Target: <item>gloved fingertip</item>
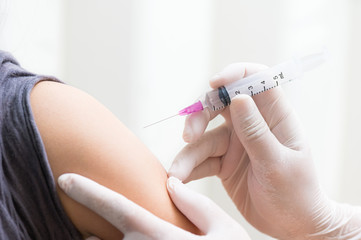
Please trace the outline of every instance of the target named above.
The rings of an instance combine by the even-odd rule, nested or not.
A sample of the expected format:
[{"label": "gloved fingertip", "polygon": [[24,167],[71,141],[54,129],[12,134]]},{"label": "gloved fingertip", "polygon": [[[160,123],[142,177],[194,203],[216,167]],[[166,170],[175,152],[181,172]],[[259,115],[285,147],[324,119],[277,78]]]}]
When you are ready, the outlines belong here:
[{"label": "gloved fingertip", "polygon": [[185,142],[190,143],[197,141],[204,132],[207,126],[210,119],[210,115],[209,111],[205,110],[205,111],[194,113],[188,116],[187,116],[183,133],[183,138]]},{"label": "gloved fingertip", "polygon": [[239,94],[241,95],[236,95],[232,100],[232,104],[234,100],[237,101],[248,101],[252,100],[252,97],[246,94]]},{"label": "gloved fingertip", "polygon": [[183,140],[189,144],[193,137],[193,130],[192,119],[192,115],[188,115],[186,118],[183,131]]},{"label": "gloved fingertip", "polygon": [[175,177],[174,170],[173,171],[172,167],[168,170],[167,174],[168,178],[171,177]]},{"label": "gloved fingertip", "polygon": [[210,83],[214,83],[215,82],[221,77],[220,73],[215,74],[213,77],[210,78]]},{"label": "gloved fingertip", "polygon": [[66,174],[62,174],[58,179],[58,184],[62,190],[65,190],[63,191],[68,192],[73,181],[72,176],[71,174],[67,173]]},{"label": "gloved fingertip", "polygon": [[169,177],[167,181],[167,188],[170,194],[174,194],[176,191],[177,186],[180,186],[178,185],[182,183],[181,182],[178,178],[174,177]]},{"label": "gloved fingertip", "polygon": [[230,106],[230,111],[235,113],[239,113],[237,115],[241,112],[245,112],[248,111],[253,108],[253,100],[250,96],[245,94],[240,94],[242,95],[238,95],[232,99],[232,103]]},{"label": "gloved fingertip", "polygon": [[193,137],[193,132],[191,126],[188,125],[190,124],[186,124],[183,131],[183,139],[186,143],[190,143],[192,141]]},{"label": "gloved fingertip", "polygon": [[93,236],[86,238],[86,240],[102,240],[100,238]]},{"label": "gloved fingertip", "polygon": [[184,167],[180,166],[180,165],[176,160],[172,165],[168,171],[167,175],[168,175],[169,178],[172,177],[182,180],[184,180],[183,176],[187,175],[184,172]]}]

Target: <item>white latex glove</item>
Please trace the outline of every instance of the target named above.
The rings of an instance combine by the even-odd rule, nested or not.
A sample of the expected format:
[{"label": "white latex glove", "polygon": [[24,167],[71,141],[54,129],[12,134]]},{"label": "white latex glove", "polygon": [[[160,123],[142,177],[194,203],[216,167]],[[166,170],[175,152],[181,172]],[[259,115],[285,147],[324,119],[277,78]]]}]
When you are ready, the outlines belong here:
[{"label": "white latex glove", "polygon": [[121,231],[124,235],[124,239],[148,240],[153,239],[170,240],[168,239],[206,240],[227,239],[248,240],[250,239],[244,229],[212,201],[208,198],[187,188],[177,178],[169,178],[167,184],[167,188],[170,195],[177,208],[205,234],[204,236],[199,236],[179,228],[155,216],[141,207],[132,202],[123,196],[109,189],[104,187],[89,179],[76,174],[64,174],[58,178],[59,185],[70,197],[86,206],[107,220]]},{"label": "white latex glove", "polygon": [[[233,99],[231,105],[221,113],[225,119],[224,124],[206,133],[204,131],[209,121],[218,114],[205,111],[188,116],[183,135],[185,141],[190,142],[177,156],[170,169],[168,174],[186,182],[212,175],[217,175],[221,180],[226,190],[239,210],[250,223],[261,231],[279,239],[361,239],[361,215],[359,209],[333,202],[328,199],[321,190],[317,180],[308,143],[303,135],[297,117],[283,94],[282,89],[278,87],[253,97],[241,95]],[[237,63],[229,66],[211,80],[211,87],[216,88],[254,73],[265,68],[262,64]]]}]

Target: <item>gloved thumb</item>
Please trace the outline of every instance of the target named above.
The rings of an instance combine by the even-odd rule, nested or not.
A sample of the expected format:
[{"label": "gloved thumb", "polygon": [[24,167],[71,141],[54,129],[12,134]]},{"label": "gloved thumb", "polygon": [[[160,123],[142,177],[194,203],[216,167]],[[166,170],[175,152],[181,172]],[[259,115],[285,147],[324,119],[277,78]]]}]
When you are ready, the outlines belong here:
[{"label": "gloved thumb", "polygon": [[255,159],[261,160],[266,158],[269,159],[278,159],[277,156],[271,156],[278,153],[274,149],[278,149],[280,144],[269,128],[269,127],[259,111],[255,103],[251,97],[247,95],[240,95],[234,98],[233,97],[230,107],[231,117],[233,126],[238,137],[251,159],[251,161]]},{"label": "gloved thumb", "polygon": [[[169,177],[167,184],[168,191],[174,203],[181,212],[196,226],[206,235],[211,231],[213,231],[219,227],[224,226],[232,226],[234,220],[229,216],[217,205],[211,200],[207,197],[190,189],[183,184],[180,180],[174,177]],[[244,236],[247,236],[246,232],[244,232]]]}]

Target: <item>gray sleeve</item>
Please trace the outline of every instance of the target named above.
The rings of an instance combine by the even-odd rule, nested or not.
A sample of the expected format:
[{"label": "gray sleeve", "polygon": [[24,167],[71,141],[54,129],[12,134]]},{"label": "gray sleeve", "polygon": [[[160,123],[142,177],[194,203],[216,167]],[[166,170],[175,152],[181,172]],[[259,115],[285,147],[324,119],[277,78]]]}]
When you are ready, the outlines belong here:
[{"label": "gray sleeve", "polygon": [[42,80],[59,81],[52,77],[40,76],[24,71],[9,54],[0,51],[0,118],[0,150],[1,154],[0,185],[0,218],[1,224],[0,239],[82,239],[80,234],[67,216],[59,200],[43,143],[33,117],[30,105],[30,93],[35,84]]}]

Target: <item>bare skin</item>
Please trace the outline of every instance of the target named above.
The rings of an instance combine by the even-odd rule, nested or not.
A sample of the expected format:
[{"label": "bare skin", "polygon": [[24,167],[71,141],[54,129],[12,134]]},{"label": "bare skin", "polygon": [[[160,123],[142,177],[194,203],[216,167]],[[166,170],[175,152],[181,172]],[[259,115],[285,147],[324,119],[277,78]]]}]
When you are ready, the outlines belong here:
[{"label": "bare skin", "polygon": [[[191,232],[199,233],[193,224],[179,212],[172,202],[167,192],[165,183],[167,178],[166,171],[155,157],[137,137],[130,132],[113,114],[93,98],[87,94],[77,89],[67,85],[48,81],[43,81],[36,85],[31,94],[31,107],[47,153],[49,163],[54,176],[54,182],[62,173],[77,173],[87,177],[109,188],[122,194],[131,200],[163,219]],[[102,239],[121,239],[124,235],[105,220],[90,210],[66,196],[64,192],[57,186],[57,192],[66,212],[74,224],[84,237],[95,235]]]}]

